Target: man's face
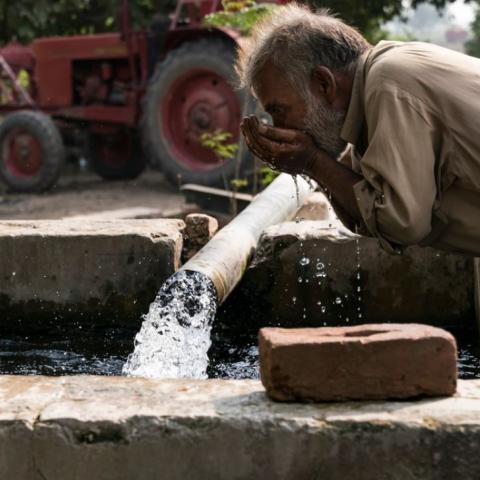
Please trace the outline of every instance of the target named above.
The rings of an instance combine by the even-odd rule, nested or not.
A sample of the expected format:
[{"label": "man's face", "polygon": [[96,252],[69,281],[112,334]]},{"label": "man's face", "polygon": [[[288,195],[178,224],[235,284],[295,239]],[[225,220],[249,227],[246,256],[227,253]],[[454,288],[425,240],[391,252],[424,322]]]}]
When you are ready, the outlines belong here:
[{"label": "man's face", "polygon": [[346,142],[340,136],[344,121],[346,112],[334,110],[323,97],[316,95],[310,91],[307,99],[299,91],[295,91],[287,81],[281,71],[271,64],[267,64],[263,69],[254,87],[257,96],[266,112],[270,114],[276,127],[302,130],[310,134],[317,146],[335,158],[339,156],[346,147]]}]

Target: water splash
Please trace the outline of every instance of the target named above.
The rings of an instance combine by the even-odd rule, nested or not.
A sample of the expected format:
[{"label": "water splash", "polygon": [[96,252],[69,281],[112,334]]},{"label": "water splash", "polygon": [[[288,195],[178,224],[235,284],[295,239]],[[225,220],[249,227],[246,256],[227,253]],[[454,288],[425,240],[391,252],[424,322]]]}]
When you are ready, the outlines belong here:
[{"label": "water splash", "polygon": [[140,331],[136,336],[134,352],[129,356],[122,370],[124,374],[154,378],[191,378],[202,379],[207,378],[208,357],[207,353],[211,343],[211,326],[216,314],[217,304],[216,290],[211,280],[201,273],[189,271],[181,271],[172,276],[165,282],[144,318]]},{"label": "water splash", "polygon": [[363,302],[362,302],[361,279],[361,252],[359,238],[358,233],[355,239],[356,247],[356,254],[357,266],[356,279],[357,285],[356,289],[357,297],[357,318],[360,322],[362,318],[362,306]]},{"label": "water splash", "polygon": [[[246,379],[258,379],[260,366],[258,345],[254,344],[246,347],[230,347],[228,350],[228,355],[227,360],[218,362],[210,369],[212,378]],[[253,340],[256,342],[256,335]]]}]

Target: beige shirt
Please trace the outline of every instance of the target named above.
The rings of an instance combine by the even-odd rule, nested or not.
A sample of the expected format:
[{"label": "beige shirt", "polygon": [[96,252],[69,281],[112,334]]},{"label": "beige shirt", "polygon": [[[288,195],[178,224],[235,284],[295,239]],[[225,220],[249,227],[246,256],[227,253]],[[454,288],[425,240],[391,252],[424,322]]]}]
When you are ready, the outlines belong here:
[{"label": "beige shirt", "polygon": [[356,71],[351,100],[341,137],[353,145],[352,152],[354,167],[365,178],[353,187],[366,228],[370,234],[378,237],[383,247],[390,252],[401,250],[402,246],[418,244],[480,256],[480,60],[440,47],[423,43],[381,42],[361,58]]}]

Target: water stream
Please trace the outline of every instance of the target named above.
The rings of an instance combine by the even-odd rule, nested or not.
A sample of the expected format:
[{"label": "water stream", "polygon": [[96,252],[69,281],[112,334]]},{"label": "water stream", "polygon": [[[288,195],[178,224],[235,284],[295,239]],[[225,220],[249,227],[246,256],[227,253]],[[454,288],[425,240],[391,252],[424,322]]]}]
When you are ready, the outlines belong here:
[{"label": "water stream", "polygon": [[123,374],[156,378],[193,378],[202,379],[207,378],[208,356],[207,352],[211,344],[210,334],[217,307],[216,290],[211,280],[199,272],[179,271],[165,282],[144,318],[140,331],[136,336],[134,352],[129,356],[123,368]]}]

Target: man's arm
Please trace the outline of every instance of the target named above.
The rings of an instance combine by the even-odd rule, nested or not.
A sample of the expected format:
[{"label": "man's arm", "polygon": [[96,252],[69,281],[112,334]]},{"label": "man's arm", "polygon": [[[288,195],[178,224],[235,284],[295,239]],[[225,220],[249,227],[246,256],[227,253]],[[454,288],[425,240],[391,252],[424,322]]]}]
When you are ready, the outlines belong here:
[{"label": "man's arm", "polygon": [[289,173],[309,173],[330,191],[334,200],[351,218],[354,223],[360,223],[371,235],[376,236],[387,251],[394,252],[398,245],[412,245],[420,243],[430,234],[432,227],[432,215],[437,195],[435,153],[438,149],[439,127],[434,125],[434,121],[422,102],[402,91],[386,89],[372,93],[368,99],[370,105],[365,117],[369,127],[368,146],[361,159],[361,176],[317,150],[309,136],[302,131],[277,129],[273,127],[258,127],[258,133],[243,129],[250,142],[254,142],[255,147],[268,162]]},{"label": "man's arm", "polygon": [[337,215],[344,224],[353,231],[356,225],[362,223],[362,219],[355,195],[353,186],[360,181],[363,177],[341,163],[324,153],[319,151],[309,171],[304,172],[330,193],[332,205]]}]

